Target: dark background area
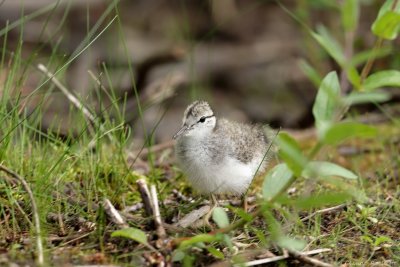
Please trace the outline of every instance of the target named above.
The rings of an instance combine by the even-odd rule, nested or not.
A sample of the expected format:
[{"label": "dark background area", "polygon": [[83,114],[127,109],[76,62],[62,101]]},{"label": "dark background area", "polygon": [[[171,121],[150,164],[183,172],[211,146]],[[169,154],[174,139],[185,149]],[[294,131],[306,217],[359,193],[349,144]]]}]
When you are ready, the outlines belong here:
[{"label": "dark background area", "polygon": [[[83,48],[91,30],[98,26],[95,37],[115,15],[120,16],[95,41],[57,76],[62,82],[100,116],[105,113],[116,117],[111,100],[105,96],[105,90],[114,91],[120,110],[124,110],[126,121],[134,127],[135,138],[143,137],[142,125],[149,131],[158,125],[155,134],[155,142],[168,141],[179,126],[184,108],[194,99],[205,99],[211,102],[218,115],[241,121],[268,123],[274,127],[305,128],[312,126],[311,106],[317,89],[309,80],[300,68],[300,61],[305,60],[323,76],[329,71],[338,67],[314,41],[306,29],[287,13],[274,1],[223,0],[219,1],[170,1],[152,0],[111,2],[98,0],[74,1],[26,0],[23,5],[18,1],[4,1],[0,7],[0,21],[4,29],[21,18],[21,14],[34,14],[47,7],[47,11],[13,28],[7,35],[6,49],[9,59],[17,48],[21,36],[23,43],[23,59],[26,63],[26,69],[20,70],[21,75],[20,86],[15,86],[15,95],[27,95],[37,88],[44,79],[44,75],[37,70],[37,64],[42,63],[53,73]],[[73,113],[80,113],[49,81],[35,92],[35,97],[28,99],[25,106],[31,113],[45,96],[42,120],[42,129],[58,129],[62,135],[79,132],[79,124],[75,123]],[[339,1],[316,1],[301,0],[280,2],[312,29],[323,23],[339,42],[343,42],[343,31],[340,24]],[[354,52],[372,47],[375,40],[369,28],[376,16],[381,1],[361,1],[360,21],[354,42]],[[399,64],[398,52],[378,61],[375,66],[396,68]],[[143,123],[137,123],[140,116],[138,110],[138,99],[143,110]],[[113,9],[102,23],[98,24],[106,10]],[[7,69],[3,69],[1,77],[7,75]],[[392,49],[398,49],[395,42]],[[135,88],[139,96],[135,98]],[[1,44],[5,37],[3,33]]]}]

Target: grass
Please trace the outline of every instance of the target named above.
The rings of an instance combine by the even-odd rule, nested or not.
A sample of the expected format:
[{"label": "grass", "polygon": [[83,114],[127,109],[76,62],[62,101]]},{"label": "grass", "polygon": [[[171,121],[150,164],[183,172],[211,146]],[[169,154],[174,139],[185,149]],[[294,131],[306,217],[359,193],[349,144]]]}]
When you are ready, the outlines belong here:
[{"label": "grass", "polygon": [[[57,135],[58,124],[54,124],[53,131],[45,132],[41,131],[41,117],[48,94],[43,92],[47,87],[56,90],[49,78],[44,78],[30,95],[24,96],[17,93],[34,67],[34,54],[26,61],[22,56],[23,47],[22,38],[24,22],[48,9],[44,9],[11,24],[0,32],[4,37],[2,51],[1,68],[7,75],[1,85],[0,128],[0,163],[15,172],[27,182],[32,191],[39,213],[41,235],[44,247],[45,264],[57,265],[66,264],[102,264],[139,265],[145,255],[151,255],[152,249],[132,240],[110,237],[118,228],[106,214],[102,205],[105,197],[120,211],[142,201],[135,182],[144,176],[137,173],[127,159],[131,131],[124,126],[124,113],[117,104],[121,101],[111,91],[108,95],[111,106],[104,106],[94,124],[82,113],[71,107],[71,118],[79,129],[68,136]],[[317,160],[329,160],[356,172],[360,178],[351,184],[367,197],[365,201],[348,200],[343,207],[324,213],[313,213],[334,204],[319,206],[311,202],[312,208],[302,208],[272,202],[270,209],[243,227],[236,228],[206,246],[201,242],[169,252],[184,265],[205,265],[221,260],[246,261],[267,250],[282,255],[282,246],[277,244],[274,234],[277,229],[292,238],[289,242],[292,246],[304,242],[307,250],[327,248],[332,250],[315,256],[328,263],[370,266],[383,265],[394,266],[400,263],[400,219],[400,197],[399,175],[400,163],[399,138],[399,122],[390,116],[387,123],[377,125],[379,139],[354,139],[337,146],[326,148],[317,154]],[[0,236],[0,264],[8,262],[33,265],[38,251],[32,203],[25,189],[16,178],[1,172],[0,177]],[[186,183],[184,176],[173,163],[173,156],[169,148],[162,153],[150,154],[146,163],[150,167],[145,177],[149,184],[155,184],[159,195],[161,215],[166,224],[171,224],[186,214],[200,206],[201,201]],[[56,68],[55,74],[61,74],[75,59],[88,50],[95,41],[112,26],[118,27],[120,41],[125,43],[120,19],[117,15],[106,23],[106,18],[113,13],[117,1],[113,1],[109,6],[72,56]],[[337,191],[335,185],[314,179],[299,179],[293,184],[283,200],[289,203],[294,199]],[[151,247],[156,247],[152,219],[144,213],[143,208],[125,214],[130,226],[140,229],[147,234]],[[171,230],[167,234],[171,239],[208,233],[208,228]],[[20,27],[21,33],[19,45],[12,51],[7,45],[7,32],[13,27]],[[254,182],[248,194],[257,196],[256,207],[265,205],[261,198],[263,176],[259,176]],[[245,216],[239,208],[228,206],[229,222],[236,222]],[[36,96],[42,101],[35,110],[28,114],[25,105]],[[301,141],[303,151],[308,151],[316,141],[312,137]],[[139,118],[146,112],[135,87]],[[180,199],[172,190],[177,190],[188,197],[194,197],[197,201],[191,202]],[[47,64],[55,66],[58,46],[56,44]],[[128,62],[132,83],[135,85],[132,62]],[[282,264],[302,264],[292,257]],[[145,134],[150,141],[154,129],[150,129]],[[113,88],[113,84],[108,80],[107,88]],[[107,76],[107,67],[103,65],[103,71]],[[277,159],[271,165],[277,164],[281,160]]]}]

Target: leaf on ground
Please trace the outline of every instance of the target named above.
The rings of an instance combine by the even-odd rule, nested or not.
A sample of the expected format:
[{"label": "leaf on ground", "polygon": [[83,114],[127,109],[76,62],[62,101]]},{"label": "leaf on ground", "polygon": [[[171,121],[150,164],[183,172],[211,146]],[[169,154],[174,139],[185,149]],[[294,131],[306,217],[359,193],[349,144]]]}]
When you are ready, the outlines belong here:
[{"label": "leaf on ground", "polygon": [[228,216],[224,208],[220,207],[215,207],[217,208],[214,208],[212,216],[213,221],[217,224],[219,228],[223,228],[228,226],[229,225],[229,221]]},{"label": "leaf on ground", "polygon": [[118,230],[113,232],[111,235],[113,237],[122,237],[134,240],[139,243],[148,245],[148,243],[146,234],[141,230],[136,228],[126,228],[124,229]]},{"label": "leaf on ground", "polygon": [[208,252],[213,256],[218,259],[223,259],[225,258],[223,253],[219,250],[215,249],[217,248],[211,247],[207,247]]},{"label": "leaf on ground", "polygon": [[305,248],[306,244],[305,240],[295,239],[287,236],[283,236],[283,235],[278,238],[277,243],[280,247],[288,249],[288,250],[301,251]]},{"label": "leaf on ground", "polygon": [[182,241],[179,246],[180,249],[183,249],[191,246],[197,243],[209,243],[220,239],[220,236],[216,235],[206,234],[201,234],[194,236],[187,240]]}]

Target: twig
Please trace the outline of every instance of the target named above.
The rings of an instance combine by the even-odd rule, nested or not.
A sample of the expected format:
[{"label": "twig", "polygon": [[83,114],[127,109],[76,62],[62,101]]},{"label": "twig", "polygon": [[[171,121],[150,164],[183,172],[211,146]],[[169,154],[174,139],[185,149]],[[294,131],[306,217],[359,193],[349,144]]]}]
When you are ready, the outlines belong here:
[{"label": "twig", "polygon": [[129,226],[121,215],[107,198],[106,197],[103,201],[103,205],[104,209],[107,214],[115,224],[119,226],[120,228],[125,229],[123,228],[128,228]]},{"label": "twig", "polygon": [[211,207],[210,205],[205,205],[198,209],[194,210],[186,215],[176,223],[175,222],[174,226],[179,227],[186,228],[190,226],[210,211]]},{"label": "twig", "polygon": [[173,189],[172,192],[178,200],[181,200],[185,202],[193,202],[193,198],[192,197],[188,197],[184,195],[179,191],[177,189]]},{"label": "twig", "polygon": [[347,206],[345,205],[347,204],[342,204],[340,205],[339,205],[332,207],[316,211],[313,213],[301,219],[302,222],[306,221],[310,219],[316,215],[319,214],[331,213],[330,212],[342,209]]},{"label": "twig", "polygon": [[290,256],[299,260],[305,263],[311,264],[312,266],[323,267],[332,267],[335,265],[330,264],[314,258],[309,257],[306,255],[300,252],[292,250],[289,250],[288,252]]},{"label": "twig", "polygon": [[[263,264],[270,263],[278,261],[289,258],[291,256],[286,253],[286,255],[282,255],[269,258],[256,260],[244,263],[244,266],[254,266]],[[318,249],[310,251],[304,252],[297,252],[301,255],[304,256],[309,255],[313,255],[325,252],[329,252],[332,250],[330,249],[324,248],[322,249]],[[329,265],[327,266],[331,266],[333,265]]]},{"label": "twig", "polygon": [[146,181],[144,179],[140,179],[135,183],[137,183],[141,196],[145,209],[147,216],[152,216],[153,214],[153,208],[149,191]]},{"label": "twig", "polygon": [[69,216],[62,214],[57,213],[49,212],[46,217],[46,219],[50,222],[59,222],[59,220],[65,221],[67,226],[76,228],[78,225],[80,229],[86,229],[84,230],[92,231],[96,229],[96,223],[90,221],[82,217],[75,215]]},{"label": "twig", "polygon": [[133,205],[125,207],[123,211],[121,212],[123,213],[127,213],[134,212],[138,210],[143,208],[144,206],[145,205],[141,202],[139,203],[137,203]]},{"label": "twig", "polygon": [[154,217],[154,221],[158,238],[160,239],[164,239],[166,236],[166,232],[164,227],[163,224],[159,209],[157,193],[155,185],[151,185],[150,190],[151,199],[153,206]]},{"label": "twig", "polygon": [[33,216],[36,235],[37,247],[37,262],[40,267],[44,264],[44,259],[43,246],[41,234],[40,220],[38,210],[35,199],[33,195],[33,193],[26,180],[21,176],[4,166],[0,164],[0,170],[5,172],[10,175],[16,179],[21,183],[28,195],[30,199],[31,203]]}]

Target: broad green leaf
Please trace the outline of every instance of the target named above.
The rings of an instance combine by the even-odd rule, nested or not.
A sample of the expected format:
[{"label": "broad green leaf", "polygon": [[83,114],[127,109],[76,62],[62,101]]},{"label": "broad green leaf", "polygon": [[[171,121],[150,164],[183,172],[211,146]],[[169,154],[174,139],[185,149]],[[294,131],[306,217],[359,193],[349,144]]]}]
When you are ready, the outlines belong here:
[{"label": "broad green leaf", "polygon": [[333,125],[326,131],[323,137],[323,142],[327,144],[337,144],[347,139],[357,137],[362,137],[366,138],[373,137],[377,135],[377,130],[375,127],[355,122],[342,122]]},{"label": "broad green leaf", "polygon": [[392,40],[396,38],[400,29],[400,5],[398,4],[394,5],[394,0],[387,0],[382,6],[378,14],[377,18],[372,25],[371,29],[374,34],[385,39]]},{"label": "broad green leaf", "polygon": [[358,176],[351,171],[336,164],[330,162],[320,161],[311,161],[307,166],[307,168],[303,171],[302,176],[306,178],[311,178],[314,176],[324,177],[333,176],[338,176],[349,179],[357,179]]},{"label": "broad green leaf", "polygon": [[135,228],[126,228],[124,229],[118,230],[113,232],[111,235],[113,237],[122,237],[134,240],[139,243],[148,245],[148,243],[146,235],[142,230]]},{"label": "broad green leaf", "polygon": [[303,240],[296,239],[285,236],[284,237],[283,235],[278,238],[277,243],[280,247],[288,249],[288,250],[301,251],[304,249],[307,243]]},{"label": "broad green leaf", "polygon": [[228,226],[229,224],[229,220],[227,214],[224,209],[225,208],[220,207],[216,207],[213,211],[212,217],[214,222],[218,225],[219,228],[223,228]]},{"label": "broad green leaf", "polygon": [[363,89],[367,91],[370,91],[379,88],[387,86],[396,87],[400,87],[400,71],[394,70],[384,70],[386,71],[381,71],[374,73],[367,77],[363,84]]},{"label": "broad green leaf", "polygon": [[279,148],[279,155],[285,162],[293,172],[297,176],[301,174],[302,171],[307,163],[307,159],[302,153],[299,145],[296,140],[286,133],[283,132],[278,135],[277,143]]},{"label": "broad green leaf", "polygon": [[344,52],[339,44],[336,40],[336,39],[332,37],[326,28],[322,26],[317,27],[317,32],[311,32],[312,37],[322,46],[325,50],[340,66],[344,66],[346,61],[345,60]]},{"label": "broad green leaf", "polygon": [[304,60],[300,60],[299,63],[298,62],[300,68],[303,72],[313,84],[317,87],[319,87],[321,83],[322,79],[322,78],[315,68],[312,67],[308,62]]},{"label": "broad green leaf", "polygon": [[213,256],[218,259],[223,259],[225,258],[223,253],[215,248],[210,246],[208,247],[207,248],[208,252]]},{"label": "broad green leaf", "polygon": [[306,210],[314,208],[320,208],[324,206],[337,205],[345,202],[348,200],[353,199],[351,195],[345,192],[332,192],[328,193],[322,193],[317,195],[313,195],[305,197],[303,196],[293,199],[287,199],[280,202],[285,205],[290,205],[302,210]]},{"label": "broad green leaf", "polygon": [[374,103],[378,103],[387,101],[391,99],[391,95],[389,93],[382,91],[376,91],[374,92],[354,92],[349,95],[344,97],[343,100],[346,106],[357,105],[355,104]]},{"label": "broad green leaf", "polygon": [[387,13],[380,18],[373,24],[372,29],[373,33],[378,36],[385,39],[389,40],[393,40],[397,37],[400,30],[400,14],[397,13],[392,11],[388,11]]},{"label": "broad green leaf", "polygon": [[173,262],[180,262],[184,259],[185,255],[186,255],[184,251],[180,250],[176,250],[173,252],[172,261]]},{"label": "broad green leaf", "polygon": [[270,201],[279,195],[288,185],[293,179],[293,174],[286,164],[282,163],[277,165],[271,170],[267,174],[264,179],[263,184],[263,196],[266,201]]},{"label": "broad green leaf", "polygon": [[340,87],[338,77],[336,72],[329,72],[323,80],[317,94],[314,104],[313,109],[313,113],[317,128],[320,136],[324,134],[323,133],[330,125],[330,123],[334,121],[334,117],[337,111],[340,107]]},{"label": "broad green leaf", "polygon": [[344,0],[342,6],[341,10],[342,22],[343,26],[346,31],[353,31],[356,29],[359,17],[359,5],[358,0]]},{"label": "broad green leaf", "polygon": [[182,241],[179,247],[181,249],[183,249],[191,246],[197,243],[208,243],[216,241],[220,239],[220,236],[216,235],[206,234],[199,234],[187,240]]}]

